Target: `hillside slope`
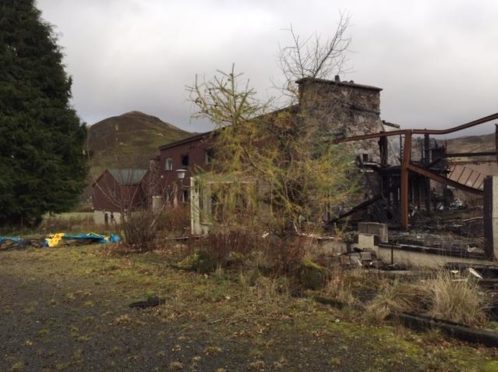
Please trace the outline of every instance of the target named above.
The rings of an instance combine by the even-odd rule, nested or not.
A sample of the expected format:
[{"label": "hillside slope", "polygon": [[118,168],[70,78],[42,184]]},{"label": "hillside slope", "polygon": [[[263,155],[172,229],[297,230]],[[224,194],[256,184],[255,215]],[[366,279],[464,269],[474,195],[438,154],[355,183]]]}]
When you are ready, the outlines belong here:
[{"label": "hillside slope", "polygon": [[473,152],[484,152],[495,151],[495,133],[484,135],[468,136],[450,139],[446,140],[447,146],[447,151],[450,153]]},{"label": "hillside slope", "polygon": [[88,128],[87,149],[90,155],[89,165],[90,169],[90,179],[94,180],[105,168],[147,168],[149,160],[157,154],[159,146],[188,137],[194,134],[178,128],[155,117],[135,111],[105,119],[93,125]]}]

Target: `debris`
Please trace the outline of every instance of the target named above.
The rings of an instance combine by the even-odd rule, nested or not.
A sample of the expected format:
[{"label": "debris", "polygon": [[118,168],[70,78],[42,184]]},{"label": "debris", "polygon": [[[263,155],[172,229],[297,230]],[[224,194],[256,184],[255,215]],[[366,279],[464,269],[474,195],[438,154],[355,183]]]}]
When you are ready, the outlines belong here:
[{"label": "debris", "polygon": [[146,301],[140,301],[134,302],[129,305],[130,308],[140,309],[144,309],[157,306],[165,303],[165,300],[160,298],[156,296],[148,297]]},{"label": "debris", "polygon": [[26,245],[27,241],[19,237],[0,236],[0,249],[4,249],[17,248],[22,247]]},{"label": "debris", "polygon": [[351,255],[350,256],[350,260],[351,264],[353,264],[357,266],[362,267],[363,265],[361,261],[361,256],[358,254],[353,254]]},{"label": "debris", "polygon": [[479,274],[476,270],[470,267],[468,268],[468,272],[477,278],[481,280],[483,279],[483,276]]}]

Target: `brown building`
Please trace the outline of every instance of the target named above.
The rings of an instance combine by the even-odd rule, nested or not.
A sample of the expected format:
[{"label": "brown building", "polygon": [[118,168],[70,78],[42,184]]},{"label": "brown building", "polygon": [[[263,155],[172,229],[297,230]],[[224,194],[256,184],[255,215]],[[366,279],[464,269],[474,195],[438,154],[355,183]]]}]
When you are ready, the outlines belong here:
[{"label": "brown building", "polygon": [[94,219],[96,223],[104,224],[106,219],[105,216],[107,213],[107,220],[111,223],[111,214],[115,222],[120,222],[120,213],[146,206],[146,188],[147,170],[143,169],[106,169],[97,179],[92,186],[92,203],[94,211]]},{"label": "brown building", "polygon": [[[156,167],[161,178],[161,184],[163,189],[163,193],[168,196],[175,189],[179,190],[177,198],[181,201],[187,201],[189,198],[188,186],[190,183],[189,179],[191,175],[202,170],[206,169],[210,161],[210,156],[213,150],[211,146],[211,132],[200,134],[169,144],[160,147],[158,157],[154,160],[158,163]],[[185,179],[182,180],[178,179],[178,170],[186,170]]]}]

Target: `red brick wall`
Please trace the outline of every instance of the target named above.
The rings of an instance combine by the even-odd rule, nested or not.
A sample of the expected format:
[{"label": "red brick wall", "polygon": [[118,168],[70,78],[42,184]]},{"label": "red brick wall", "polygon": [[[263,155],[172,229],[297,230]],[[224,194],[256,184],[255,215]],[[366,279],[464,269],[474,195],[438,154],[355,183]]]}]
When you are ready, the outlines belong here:
[{"label": "red brick wall", "polygon": [[[200,136],[191,141],[179,144],[173,147],[160,149],[159,162],[160,175],[162,179],[163,187],[169,188],[175,183],[179,184],[176,169],[187,169],[187,173],[183,182],[183,186],[190,186],[190,176],[195,173],[207,168],[206,159],[206,153],[211,147],[211,139],[207,136],[204,137]],[[165,163],[168,158],[172,158],[172,170],[165,170]],[[187,166],[182,165],[182,156],[187,155],[189,156],[189,165]]]},{"label": "red brick wall", "polygon": [[120,185],[106,169],[92,187],[92,202],[94,210],[102,210],[115,212],[119,212],[123,209],[137,208],[141,206],[144,200],[145,195],[140,184],[136,185]]}]

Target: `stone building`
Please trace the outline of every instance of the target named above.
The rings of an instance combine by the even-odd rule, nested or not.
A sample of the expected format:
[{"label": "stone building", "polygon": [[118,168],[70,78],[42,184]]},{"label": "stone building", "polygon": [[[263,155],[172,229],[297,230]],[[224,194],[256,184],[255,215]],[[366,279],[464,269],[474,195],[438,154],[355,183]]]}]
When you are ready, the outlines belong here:
[{"label": "stone building", "polygon": [[[339,138],[391,130],[400,128],[396,125],[382,121],[380,115],[380,93],[382,89],[372,86],[340,81],[338,77],[334,80],[328,80],[309,78],[305,78],[298,81],[299,89],[299,99],[297,104],[284,109],[297,116],[303,125],[316,128],[317,141],[332,141]],[[190,198],[191,184],[190,177],[199,171],[209,168],[209,162],[213,149],[212,136],[213,132],[208,132],[160,147],[159,154],[155,159],[163,185],[163,189],[176,189],[178,193],[177,199],[186,201]],[[364,164],[381,164],[382,160],[378,139],[350,143],[359,163]],[[368,192],[366,196],[378,193],[378,180],[376,176],[367,177],[371,179],[367,182],[366,188]],[[390,143],[388,158],[383,161],[394,163],[398,161],[395,143]],[[180,181],[177,177],[178,170],[186,169],[186,177]]]},{"label": "stone building", "polygon": [[[292,112],[303,118],[303,125],[316,126],[324,140],[332,140],[351,136],[392,130],[400,127],[380,119],[380,93],[382,89],[372,86],[340,81],[336,76],[336,81],[310,78],[305,78],[298,81],[300,94],[298,105],[292,107]],[[164,180],[168,183],[175,181],[175,171],[182,168],[187,169],[187,178],[185,184],[189,183],[188,178],[197,166],[203,170],[209,163],[209,159],[212,148],[209,138],[212,132],[200,134],[175,142],[160,147],[157,159]],[[378,139],[374,139],[353,143],[355,153],[361,161],[379,163],[381,162]],[[396,147],[393,143],[389,163],[391,164],[399,162],[395,151]]]}]

